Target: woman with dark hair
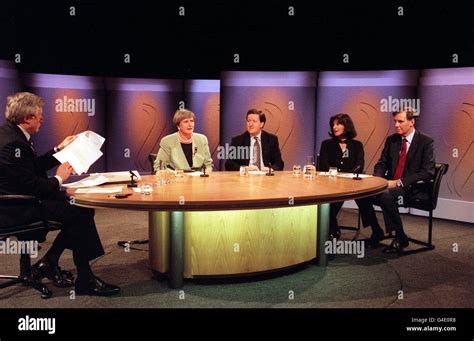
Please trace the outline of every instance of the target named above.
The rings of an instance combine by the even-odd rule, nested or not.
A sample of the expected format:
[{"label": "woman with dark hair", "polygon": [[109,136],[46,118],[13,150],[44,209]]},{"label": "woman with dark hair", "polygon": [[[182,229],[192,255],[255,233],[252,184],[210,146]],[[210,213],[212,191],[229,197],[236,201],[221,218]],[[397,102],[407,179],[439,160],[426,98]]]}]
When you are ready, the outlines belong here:
[{"label": "woman with dark hair", "polygon": [[[329,122],[330,128],[329,134],[331,138],[323,141],[320,148],[319,167],[319,171],[328,171],[330,167],[337,167],[338,172],[346,172],[351,173],[356,171],[362,173],[364,169],[364,151],[362,143],[354,138],[358,135],[349,114],[340,113],[331,117]],[[330,203],[330,239],[335,238],[339,238],[341,233],[337,221],[337,215],[341,208],[344,202]],[[356,200],[356,201],[360,209],[360,201]],[[362,216],[365,227],[366,219]]]}]

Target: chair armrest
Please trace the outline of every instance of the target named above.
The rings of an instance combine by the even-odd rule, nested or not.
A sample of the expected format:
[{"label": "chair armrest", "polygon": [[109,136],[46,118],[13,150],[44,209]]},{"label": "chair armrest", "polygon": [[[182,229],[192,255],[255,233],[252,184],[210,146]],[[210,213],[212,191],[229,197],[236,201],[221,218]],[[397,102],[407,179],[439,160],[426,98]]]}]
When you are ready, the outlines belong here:
[{"label": "chair armrest", "polygon": [[34,204],[38,204],[39,200],[35,197],[30,195],[25,195],[9,194],[7,195],[0,195],[0,204],[5,205],[19,205]]},{"label": "chair armrest", "polygon": [[421,180],[417,181],[414,185],[424,184],[428,183],[432,183],[435,181],[432,179],[428,180]]}]

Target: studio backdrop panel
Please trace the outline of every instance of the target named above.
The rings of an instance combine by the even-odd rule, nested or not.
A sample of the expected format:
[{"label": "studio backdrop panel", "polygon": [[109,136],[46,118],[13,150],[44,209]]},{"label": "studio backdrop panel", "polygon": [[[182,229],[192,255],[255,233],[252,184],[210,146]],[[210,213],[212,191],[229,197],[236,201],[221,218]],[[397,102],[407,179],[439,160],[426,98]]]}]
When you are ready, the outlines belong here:
[{"label": "studio backdrop panel", "polygon": [[[103,79],[94,77],[32,73],[21,75],[23,89],[41,96],[45,101],[43,112],[44,121],[39,132],[32,138],[37,152],[41,154],[56,146],[67,136],[77,134],[87,130],[93,131],[106,138],[105,131],[105,105]],[[101,157],[91,166],[88,173],[106,171],[105,158]],[[104,146],[101,151],[104,152]]]},{"label": "studio backdrop panel", "polygon": [[[315,99],[315,91],[317,74],[313,72],[248,72],[237,71],[221,73],[221,145],[230,144],[232,137],[241,134],[246,131],[246,114],[249,109],[256,108],[264,112],[267,120],[264,130],[270,133],[277,135],[286,170],[291,169],[293,164],[304,164],[307,155],[314,155]],[[226,160],[222,160],[222,165]]]},{"label": "studio backdrop panel", "polygon": [[108,171],[116,171],[137,170],[141,172],[151,172],[151,166],[148,160],[148,154],[158,152],[161,138],[178,130],[172,123],[172,118],[179,105],[179,101],[183,101],[182,81],[176,80],[109,78],[106,80],[107,98],[107,137],[106,154]]},{"label": "studio backdrop panel", "polygon": [[203,134],[208,138],[209,145],[211,156],[213,160],[213,170],[219,170],[218,149],[220,137],[220,127],[220,80],[188,80],[184,82],[186,102],[186,108],[194,112],[196,117],[195,122],[195,132]]},{"label": "studio backdrop panel", "polygon": [[12,95],[20,90],[20,82],[18,72],[16,69],[15,64],[11,61],[4,60],[0,60],[0,120],[0,124],[3,124],[5,121],[5,114],[6,102],[7,96]]},{"label": "studio backdrop panel", "polygon": [[365,171],[368,175],[373,173],[373,169],[380,156],[386,138],[395,132],[393,122],[392,114],[397,104],[404,100],[413,100],[416,105],[416,87],[418,75],[418,71],[400,71],[321,72],[319,76],[317,94],[316,133],[316,149],[319,153],[321,142],[329,137],[328,132],[332,129],[329,125],[330,117],[339,113],[345,113],[349,115],[354,123],[358,135],[355,139],[363,142],[365,154]]},{"label": "studio backdrop panel", "polygon": [[474,223],[474,68],[454,68],[450,69],[431,69],[423,70],[419,90],[421,105],[421,112],[417,126],[435,139],[435,149],[436,161],[449,164],[449,169],[442,182],[439,195],[438,207],[434,213],[435,216],[450,219]]}]

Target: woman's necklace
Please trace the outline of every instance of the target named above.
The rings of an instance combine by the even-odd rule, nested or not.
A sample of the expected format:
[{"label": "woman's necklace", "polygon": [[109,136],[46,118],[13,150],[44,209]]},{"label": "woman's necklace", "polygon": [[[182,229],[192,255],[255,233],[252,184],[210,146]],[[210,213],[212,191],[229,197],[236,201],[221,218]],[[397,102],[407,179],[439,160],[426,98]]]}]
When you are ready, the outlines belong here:
[{"label": "woman's necklace", "polygon": [[192,133],[191,136],[189,139],[184,139],[182,135],[181,136],[181,132],[178,133],[178,134],[180,142],[186,144],[190,143],[191,141],[192,143]]}]

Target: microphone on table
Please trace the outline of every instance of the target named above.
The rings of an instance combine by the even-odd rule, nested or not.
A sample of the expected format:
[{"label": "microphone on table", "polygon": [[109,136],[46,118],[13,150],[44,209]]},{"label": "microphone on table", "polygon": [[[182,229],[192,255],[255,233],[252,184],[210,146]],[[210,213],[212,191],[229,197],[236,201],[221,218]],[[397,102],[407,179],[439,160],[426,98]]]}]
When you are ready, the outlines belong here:
[{"label": "microphone on table", "polygon": [[265,175],[268,176],[274,176],[274,173],[271,167],[271,163],[269,161],[268,164],[268,173],[267,171]]},{"label": "microphone on table", "polygon": [[201,169],[203,173],[203,174],[200,175],[200,177],[209,177],[209,174],[206,174],[206,166],[203,164],[201,168]]},{"label": "microphone on table", "polygon": [[361,180],[363,179],[359,177],[359,174],[361,169],[361,165],[358,165],[353,171],[354,174],[355,172],[356,176],[351,179],[355,180]]},{"label": "microphone on table", "polygon": [[137,177],[135,173],[133,171],[129,171],[131,180],[130,179],[130,184],[127,185],[127,187],[137,187],[137,184],[135,180],[133,179],[136,177]]}]

